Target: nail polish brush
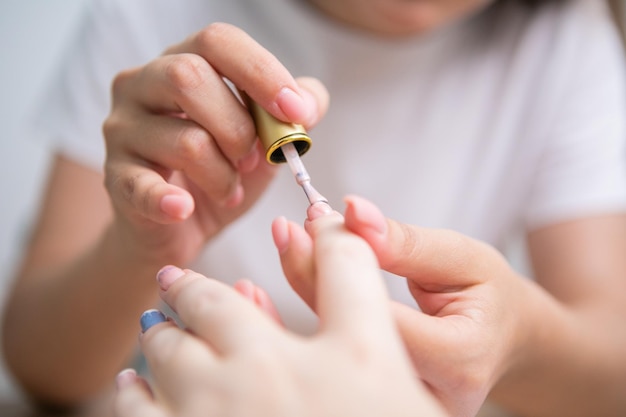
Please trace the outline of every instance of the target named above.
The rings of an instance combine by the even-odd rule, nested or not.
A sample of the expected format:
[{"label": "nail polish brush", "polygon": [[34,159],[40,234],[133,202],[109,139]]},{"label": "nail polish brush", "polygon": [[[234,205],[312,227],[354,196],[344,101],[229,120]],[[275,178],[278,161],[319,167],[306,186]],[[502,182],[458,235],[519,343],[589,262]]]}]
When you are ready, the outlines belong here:
[{"label": "nail polish brush", "polygon": [[293,143],[288,143],[280,147],[282,152],[297,182],[302,188],[310,204],[312,205],[318,202],[323,202],[328,203],[328,200],[312,186],[310,177]]},{"label": "nail polish brush", "polygon": [[297,182],[302,188],[310,204],[321,202],[328,203],[328,200],[311,185],[311,179],[300,157],[310,149],[312,142],[306,131],[302,125],[280,121],[271,115],[255,102],[242,92],[241,97],[248,108],[256,126],[258,136],[266,152],[265,156],[267,161],[271,164],[287,163],[291,170]]}]

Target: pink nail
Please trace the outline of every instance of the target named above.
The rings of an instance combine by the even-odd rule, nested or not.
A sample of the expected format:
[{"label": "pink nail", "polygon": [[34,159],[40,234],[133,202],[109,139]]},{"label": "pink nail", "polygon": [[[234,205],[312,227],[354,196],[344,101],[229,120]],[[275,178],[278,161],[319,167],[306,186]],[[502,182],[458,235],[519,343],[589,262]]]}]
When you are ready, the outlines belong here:
[{"label": "pink nail", "polygon": [[237,165],[240,172],[244,173],[248,173],[253,171],[257,167],[259,162],[262,159],[260,158],[261,154],[259,148],[255,146],[250,152],[238,161]]},{"label": "pink nail", "polygon": [[309,119],[307,104],[301,95],[300,95],[290,88],[284,87],[286,88],[281,89],[276,98],[276,103],[279,108],[288,119],[301,124]]},{"label": "pink nail", "polygon": [[244,189],[242,184],[238,184],[233,192],[227,199],[224,203],[223,203],[225,207],[232,208],[233,208],[239,205],[243,201],[244,197]]},{"label": "pink nail", "polygon": [[122,371],[117,375],[115,380],[117,389],[120,390],[128,386],[136,381],[137,375],[135,370],[130,368]]},{"label": "pink nail", "polygon": [[307,216],[310,221],[334,212],[330,205],[326,202],[321,201],[313,204],[308,207],[307,212]]},{"label": "pink nail", "polygon": [[274,243],[279,253],[282,254],[288,250],[290,241],[289,226],[288,221],[283,217],[278,217],[272,224],[272,234],[274,241]]},{"label": "pink nail", "polygon": [[157,274],[156,278],[160,286],[163,291],[167,291],[174,282],[185,274],[183,270],[175,266],[167,265],[160,270]]},{"label": "pink nail", "polygon": [[184,220],[190,216],[194,209],[193,204],[189,204],[188,200],[185,196],[179,195],[166,195],[162,197],[160,203],[160,207],[163,212],[169,216],[177,219]]},{"label": "pink nail", "polygon": [[387,226],[386,219],[378,207],[368,200],[357,196],[352,195],[346,197],[345,201],[347,205],[346,214],[349,210],[352,214],[352,217],[360,223],[376,233],[380,235],[385,235],[387,231]]}]

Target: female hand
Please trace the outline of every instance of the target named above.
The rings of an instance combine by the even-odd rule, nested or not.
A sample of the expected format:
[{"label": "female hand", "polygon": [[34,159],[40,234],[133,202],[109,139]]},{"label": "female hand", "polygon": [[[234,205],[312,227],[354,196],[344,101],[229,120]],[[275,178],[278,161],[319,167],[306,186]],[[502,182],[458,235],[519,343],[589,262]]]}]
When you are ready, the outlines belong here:
[{"label": "female hand", "polygon": [[[394,302],[391,308],[417,373],[453,416],[475,416],[492,386],[509,366],[525,333],[518,314],[523,309],[529,283],[517,275],[498,252],[487,245],[451,231],[426,229],[399,223],[385,218],[373,204],[361,198],[351,196],[346,199],[345,225],[349,230],[365,239],[374,251],[383,269],[406,278],[411,293],[419,305],[420,310]],[[308,233],[295,223],[274,224],[274,237],[288,236],[291,243],[280,252],[284,271],[292,286],[315,311],[321,313],[315,290],[317,254],[313,242],[318,232],[317,222],[308,220],[305,226]],[[309,220],[319,215],[319,207],[313,206],[309,211]],[[360,261],[355,254],[352,265],[357,265]]]},{"label": "female hand", "polygon": [[324,87],[314,79],[295,80],[275,57],[238,28],[220,23],[211,25],[168,50],[161,56],[144,66],[120,73],[114,81],[112,110],[104,125],[107,153],[105,168],[105,183],[116,213],[116,222],[125,237],[130,239],[129,247],[150,259],[183,264],[193,258],[204,243],[250,207],[266,188],[275,171],[270,165],[264,162],[251,117],[224,79],[228,80],[278,119],[312,126],[325,113],[328,99]]},{"label": "female hand", "polygon": [[[148,313],[148,318],[157,317],[159,324],[149,327],[154,320],[144,320],[145,331],[139,340],[153,375],[154,390],[132,371],[124,371],[118,377],[118,392],[115,402],[117,417],[268,416],[312,416],[376,417],[383,416],[443,416],[442,410],[415,374],[394,323],[383,283],[374,254],[364,241],[346,230],[340,215],[333,213],[315,220],[314,261],[316,269],[316,293],[320,324],[318,333],[308,339],[287,331],[263,311],[235,290],[217,281],[173,267],[164,269],[159,275],[162,298],[176,311],[187,330],[183,330],[157,312]],[[281,240],[282,248],[290,242]]]}]

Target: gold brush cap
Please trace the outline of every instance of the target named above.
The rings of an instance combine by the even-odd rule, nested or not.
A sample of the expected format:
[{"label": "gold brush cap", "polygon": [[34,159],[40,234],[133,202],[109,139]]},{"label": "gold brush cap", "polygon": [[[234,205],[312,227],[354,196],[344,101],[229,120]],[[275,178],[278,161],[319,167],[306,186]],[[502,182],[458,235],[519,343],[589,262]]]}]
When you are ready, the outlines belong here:
[{"label": "gold brush cap", "polygon": [[267,112],[244,93],[241,95],[244,101],[247,106],[256,126],[257,134],[261,141],[266,152],[266,159],[269,163],[274,164],[285,163],[286,160],[280,147],[288,143],[293,143],[299,155],[303,155],[310,149],[312,142],[303,126],[297,124],[284,122],[277,119]]}]

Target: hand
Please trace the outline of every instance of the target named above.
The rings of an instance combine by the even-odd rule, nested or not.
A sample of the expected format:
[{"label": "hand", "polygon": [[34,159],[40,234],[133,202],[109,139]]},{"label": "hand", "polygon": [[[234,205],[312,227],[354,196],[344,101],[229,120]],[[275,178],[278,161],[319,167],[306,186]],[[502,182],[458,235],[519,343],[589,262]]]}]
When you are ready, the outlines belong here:
[{"label": "hand", "polygon": [[148,64],[119,74],[114,82],[112,110],[104,125],[107,153],[105,168],[105,183],[115,209],[117,229],[130,239],[127,247],[142,251],[139,255],[155,260],[183,264],[193,258],[205,242],[248,209],[264,191],[276,169],[264,162],[250,115],[225,82],[226,78],[277,118],[312,126],[326,111],[328,98],[324,87],[316,80],[304,78],[296,81],[275,57],[242,31],[228,24],[213,24],[170,49]]},{"label": "hand", "polygon": [[[394,316],[417,372],[453,416],[474,416],[490,389],[509,365],[525,333],[516,313],[521,311],[528,283],[514,273],[502,256],[489,246],[454,232],[442,230],[431,230],[403,224],[385,218],[373,204],[361,198],[352,196],[346,199],[345,225],[351,231],[364,238],[373,249],[383,269],[406,278],[409,288],[421,311],[399,303],[393,303]],[[284,222],[274,224],[274,233],[280,252],[284,271],[292,286],[311,307],[320,314],[321,306],[316,298],[316,254],[312,243],[317,233],[317,221],[307,221],[305,226],[309,234],[296,224]],[[309,220],[319,216],[319,207],[313,206],[309,211]],[[355,253],[352,264],[356,265],[361,261]]]},{"label": "hand", "polygon": [[[178,328],[171,320],[149,327],[140,338],[142,348],[153,374],[154,390],[131,370],[118,375],[118,393],[115,402],[117,417],[268,416],[312,416],[376,417],[383,416],[443,416],[441,409],[416,376],[395,327],[382,280],[375,257],[365,242],[345,229],[340,215],[334,212],[315,221],[315,241],[316,290],[321,329],[309,339],[289,332],[238,292],[219,282],[189,271],[171,267],[160,274],[161,296],[177,313],[189,331]],[[240,291],[257,301],[265,296],[252,297],[253,290]],[[355,263],[352,257],[358,257],[361,262]],[[156,321],[164,321],[164,315]]]}]

